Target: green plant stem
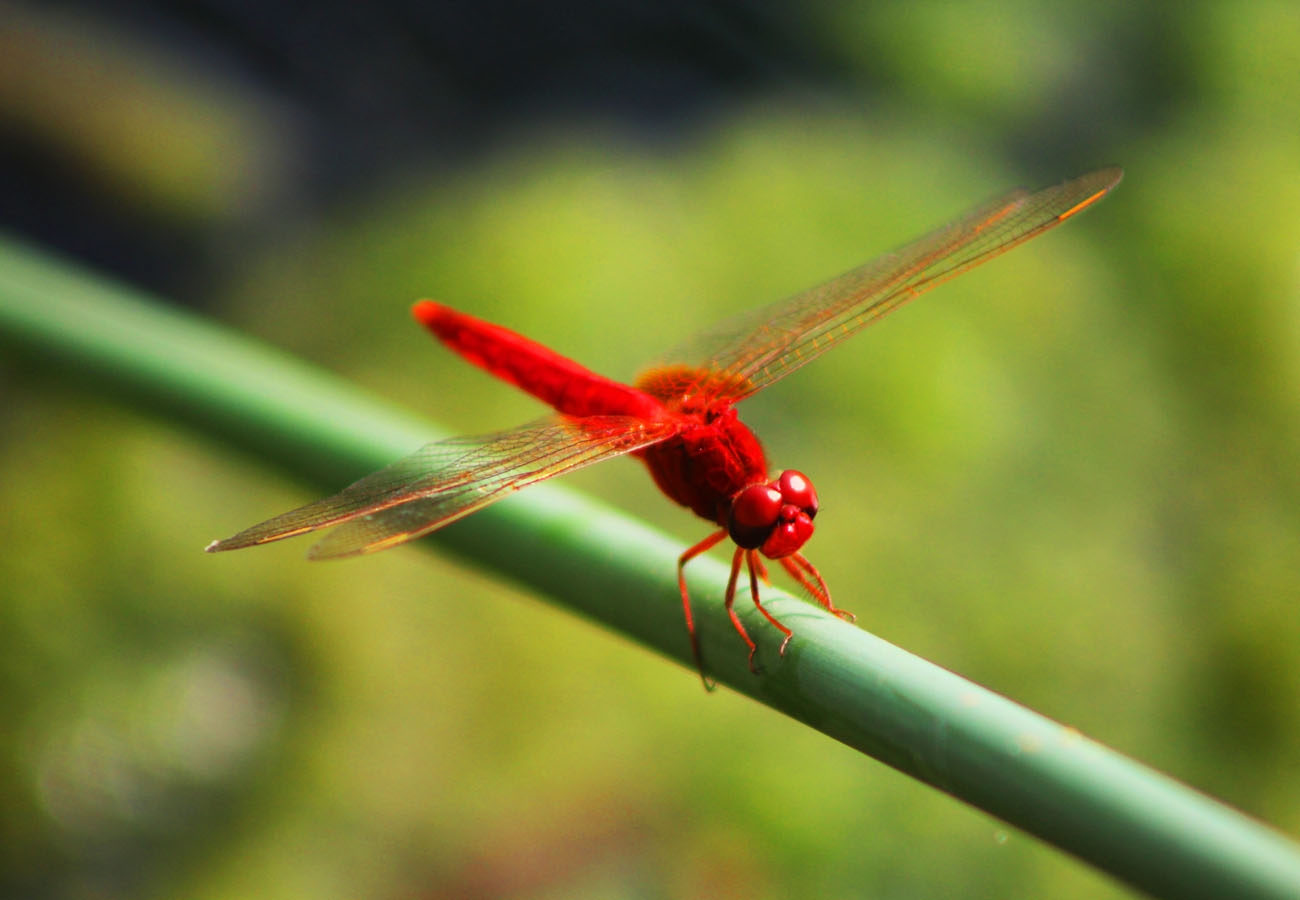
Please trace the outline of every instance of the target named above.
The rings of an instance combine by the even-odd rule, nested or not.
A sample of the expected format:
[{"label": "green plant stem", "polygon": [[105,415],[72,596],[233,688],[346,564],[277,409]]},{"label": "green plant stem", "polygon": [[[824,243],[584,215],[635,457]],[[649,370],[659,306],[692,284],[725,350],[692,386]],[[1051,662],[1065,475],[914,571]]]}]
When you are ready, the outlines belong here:
[{"label": "green plant stem", "polygon": [[[767,606],[797,632],[786,657],[778,659],[776,634],[749,608],[743,614],[768,671],[755,677],[721,606],[727,568],[715,560],[692,562],[691,581],[705,656],[718,681],[1065,850],[1145,892],[1162,897],[1300,898],[1300,849],[1275,832],[1068,729],[776,590],[764,588]],[[0,337],[7,359],[21,358],[153,409],[223,441],[231,442],[328,492],[439,436],[435,428],[316,370],[199,317],[177,311],[19,244],[0,239]],[[476,514],[424,541],[529,588],[691,667],[675,579],[680,544],[603,506],[548,483]],[[215,519],[214,538],[248,524]],[[237,554],[213,559],[213,565],[239,565]]]}]

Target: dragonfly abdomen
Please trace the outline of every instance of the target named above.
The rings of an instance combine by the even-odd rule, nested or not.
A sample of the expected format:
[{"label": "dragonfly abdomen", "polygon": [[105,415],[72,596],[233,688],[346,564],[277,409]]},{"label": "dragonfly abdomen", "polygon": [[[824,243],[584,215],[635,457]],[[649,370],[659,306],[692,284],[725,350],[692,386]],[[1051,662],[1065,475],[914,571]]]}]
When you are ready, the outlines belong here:
[{"label": "dragonfly abdomen", "polygon": [[573,417],[623,415],[655,420],[663,415],[663,405],[655,398],[638,389],[603,377],[540,344],[501,326],[486,322],[432,301],[423,300],[413,306],[414,317],[448,347],[473,364],[521,389],[560,412]]}]

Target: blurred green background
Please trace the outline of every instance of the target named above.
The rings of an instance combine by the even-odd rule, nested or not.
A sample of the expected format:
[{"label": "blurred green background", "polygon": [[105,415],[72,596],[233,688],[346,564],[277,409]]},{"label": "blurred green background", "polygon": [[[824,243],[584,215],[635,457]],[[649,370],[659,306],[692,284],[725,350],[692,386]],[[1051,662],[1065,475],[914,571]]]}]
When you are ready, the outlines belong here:
[{"label": "blurred green background", "polygon": [[[663,8],[682,28],[561,7],[559,31],[531,30],[508,2],[488,29],[448,13],[442,39],[491,49],[475,78],[503,60],[541,59],[513,79],[545,88],[470,92],[413,37],[403,58],[373,54],[373,29],[331,30],[281,9],[294,40],[224,57],[208,42],[230,19],[171,19],[146,4],[118,16],[12,6],[0,18],[0,132],[23,180],[1,224],[206,312],[468,434],[532,419],[538,407],[438,349],[408,318],[410,301],[429,295],[537,338],[616,378],[721,317],[793,293],[920,234],[1014,184],[1044,185],[1107,163],[1124,165],[1126,182],[1088,215],[949,285],[745,405],[775,464],[813,476],[825,505],[809,554],[860,625],[1300,836],[1300,116],[1300,9],[1293,4],[838,4]],[[346,563],[306,564],[304,541],[212,558],[205,543],[316,496],[271,470],[29,361],[0,360],[0,699],[0,889],[12,897],[1111,897],[1127,892],[1062,855],[726,690],[706,697],[694,675],[446,558],[406,549]],[[567,480],[693,542],[703,525],[661,498],[635,462],[618,460]],[[327,114],[284,88],[288,61],[334,62],[375,122]],[[538,53],[538,44],[581,30],[580,53]]]}]

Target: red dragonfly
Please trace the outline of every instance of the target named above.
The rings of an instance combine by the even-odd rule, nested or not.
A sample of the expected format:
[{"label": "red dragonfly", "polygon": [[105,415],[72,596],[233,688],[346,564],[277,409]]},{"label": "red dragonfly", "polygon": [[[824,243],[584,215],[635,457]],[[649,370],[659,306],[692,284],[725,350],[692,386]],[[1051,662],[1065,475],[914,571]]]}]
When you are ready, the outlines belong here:
[{"label": "red dragonfly", "polygon": [[800,551],[812,534],[819,501],[809,478],[791,469],[772,476],[759,440],[737,417],[735,404],[794,371],[917,295],[1050,229],[1100,200],[1122,179],[1121,169],[1105,168],[1035,193],[1018,189],[972,211],[950,225],[801,294],[724,323],[683,346],[629,385],[609,380],[520,335],[427,300],[413,306],[414,317],[446,345],[473,364],[535,396],[559,413],[504,432],[434,442],[330,497],[283,514],[207,546],[209,551],[231,550],[269,542],[332,526],[339,526],[310,550],[311,559],[343,557],[385,549],[420,537],[530,485],[626,453],[643,459],[657,485],[668,497],[711,523],[717,529],[678,557],[678,582],[694,659],[708,688],[684,573],[686,564],[730,536],[735,545],[724,603],[732,623],[748,648],[751,671],[757,647],[733,607],[742,565],[747,567],[750,597],[758,610],[784,637],[780,650],[783,655],[793,633],[762,605],[757,582],[768,575],[761,556],[778,562],[822,607],[844,619],[854,618],[834,605],[822,576]]}]

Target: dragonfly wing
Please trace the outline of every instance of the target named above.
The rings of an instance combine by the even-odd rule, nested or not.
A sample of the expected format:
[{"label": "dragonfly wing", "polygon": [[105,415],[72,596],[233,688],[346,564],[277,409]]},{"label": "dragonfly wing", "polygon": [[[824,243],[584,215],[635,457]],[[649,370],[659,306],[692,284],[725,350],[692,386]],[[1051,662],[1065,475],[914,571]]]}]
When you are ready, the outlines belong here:
[{"label": "dragonfly wing", "polygon": [[1015,190],[970,212],[958,220],[894,252],[886,254],[808,291],[725,322],[672,354],[673,359],[688,361],[694,369],[710,373],[710,384],[724,389],[736,401],[793,372],[833,346],[919,294],[1052,228],[1104,197],[1123,177],[1121,168],[1106,168],[1036,192]]},{"label": "dragonfly wing", "polygon": [[430,443],[411,455],[352,484],[339,493],[275,517],[211,545],[208,550],[221,551],[262,544],[336,525],[342,526],[311,549],[311,558],[332,558],[376,551],[415,539],[532,484],[587,465],[627,453],[669,437],[677,427],[669,422],[652,422],[633,417],[599,416],[580,418],[550,417],[509,431]]}]

